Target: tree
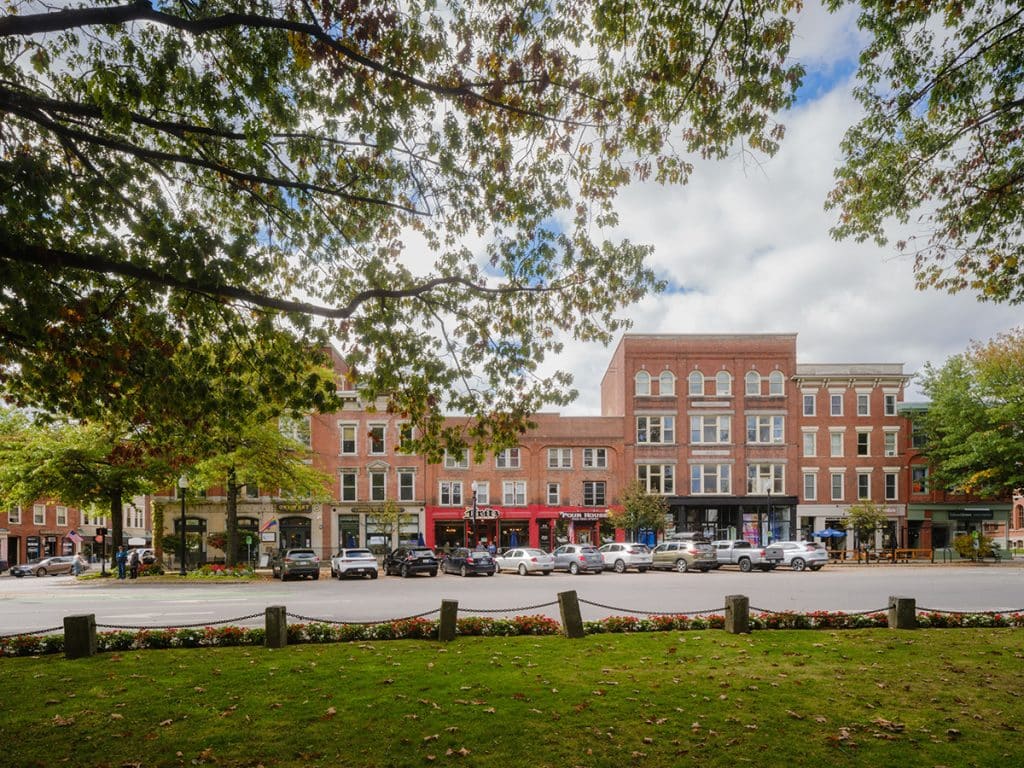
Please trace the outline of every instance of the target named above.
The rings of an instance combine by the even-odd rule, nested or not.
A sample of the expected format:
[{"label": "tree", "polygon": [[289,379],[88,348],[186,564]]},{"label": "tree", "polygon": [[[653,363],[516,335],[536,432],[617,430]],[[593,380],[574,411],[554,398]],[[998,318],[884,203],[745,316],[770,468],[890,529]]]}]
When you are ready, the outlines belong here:
[{"label": "tree", "polygon": [[842,524],[845,529],[855,531],[859,545],[864,548],[873,547],[874,535],[877,530],[885,529],[889,523],[889,518],[883,506],[869,500],[861,500],[848,508],[846,517],[842,520]]},{"label": "tree", "polygon": [[399,530],[401,513],[401,509],[393,499],[387,499],[382,503],[376,506],[367,514],[366,519],[367,531],[385,537],[386,541],[385,550],[391,550],[394,532]]},{"label": "tree", "polygon": [[973,342],[964,354],[950,357],[940,369],[928,364],[920,376],[922,389],[932,402],[922,419],[926,440],[923,452],[929,458],[932,483],[936,488],[955,489],[990,498],[1008,498],[1013,488],[1024,486],[1024,326],[999,335],[985,343]]},{"label": "tree", "polygon": [[[334,337],[367,401],[385,395],[439,457],[438,441],[513,442],[532,412],[572,399],[571,380],[562,372],[540,379],[539,365],[559,350],[562,338],[607,341],[628,324],[620,310],[661,285],[644,262],[648,246],[608,239],[618,191],[637,178],[682,185],[692,172],[685,153],[719,159],[735,147],[771,155],[784,134],[774,115],[792,103],[802,69],[787,60],[796,0],[752,0],[739,4],[542,0],[513,4],[491,0],[412,0],[397,6],[360,0],[110,2],[53,8],[45,2],[24,2],[0,20],[0,371],[9,398],[83,418],[100,402],[170,411],[188,397],[163,376],[169,354],[204,337],[285,336],[315,345]],[[446,429],[441,415],[452,411],[469,415],[468,430]]]},{"label": "tree", "polygon": [[973,0],[950,3],[894,3],[877,0],[829,0],[832,10],[848,4],[861,6],[858,26],[871,37],[861,57],[855,94],[867,113],[846,135],[842,147],[845,162],[836,172],[836,184],[826,204],[840,213],[832,234],[886,244],[892,220],[903,226],[913,219],[918,231],[897,243],[898,251],[913,254],[918,288],[935,287],[952,292],[971,290],[984,300],[1024,303],[1024,154],[1020,151],[1024,118],[1024,10],[1019,3]]},{"label": "tree", "polygon": [[648,493],[645,487],[634,480],[624,488],[620,496],[621,509],[613,510],[609,516],[612,524],[636,536],[640,530],[645,529],[657,531],[663,530],[669,509],[664,497]]}]

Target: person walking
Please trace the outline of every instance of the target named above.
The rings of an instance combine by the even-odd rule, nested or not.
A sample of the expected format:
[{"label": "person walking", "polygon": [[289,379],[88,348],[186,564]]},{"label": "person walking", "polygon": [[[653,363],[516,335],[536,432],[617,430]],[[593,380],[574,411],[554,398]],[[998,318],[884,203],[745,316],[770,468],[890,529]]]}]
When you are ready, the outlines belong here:
[{"label": "person walking", "polygon": [[127,554],[125,551],[123,546],[119,546],[115,556],[115,561],[117,568],[119,580],[124,580],[126,576],[126,570]]},{"label": "person walking", "polygon": [[138,549],[132,549],[128,556],[128,563],[130,578],[134,580],[134,579],[138,578],[140,566],[140,555]]}]

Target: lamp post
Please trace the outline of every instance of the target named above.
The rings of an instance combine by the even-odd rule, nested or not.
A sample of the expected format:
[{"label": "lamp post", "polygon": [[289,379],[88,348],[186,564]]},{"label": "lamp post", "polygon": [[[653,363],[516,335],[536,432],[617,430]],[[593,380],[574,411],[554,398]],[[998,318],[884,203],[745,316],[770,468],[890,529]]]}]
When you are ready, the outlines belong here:
[{"label": "lamp post", "polygon": [[772,529],[772,525],[773,521],[772,517],[771,486],[771,480],[769,479],[766,485],[767,505],[767,532],[766,541],[763,543],[766,545],[771,543]]},{"label": "lamp post", "polygon": [[189,482],[186,475],[179,476],[178,483],[177,482],[181,500],[180,535],[181,556],[180,565],[180,576],[186,576],[186,554],[187,550],[186,533],[186,493],[189,486]]},{"label": "lamp post", "polygon": [[475,547],[477,543],[476,539],[477,533],[477,494],[474,483],[472,491],[472,500],[471,517],[472,533],[470,539],[470,546]]}]

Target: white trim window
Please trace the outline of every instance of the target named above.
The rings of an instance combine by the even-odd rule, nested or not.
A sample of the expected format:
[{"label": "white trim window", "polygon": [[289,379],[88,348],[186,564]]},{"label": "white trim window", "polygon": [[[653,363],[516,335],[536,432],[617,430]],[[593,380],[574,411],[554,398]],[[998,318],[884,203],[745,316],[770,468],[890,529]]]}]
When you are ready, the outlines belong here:
[{"label": "white trim window", "polygon": [[898,455],[898,432],[894,431],[886,431],[884,434],[884,456],[889,457],[894,457]]},{"label": "white trim window", "polygon": [[785,377],[781,371],[776,370],[769,373],[769,396],[785,396]]},{"label": "white trim window", "polygon": [[870,432],[866,431],[857,431],[857,456],[870,456]]},{"label": "white trim window", "polygon": [[489,482],[485,481],[476,481],[471,484],[471,489],[475,495],[476,503],[482,505],[486,505],[490,504],[489,489]]},{"label": "white trim window", "polygon": [[885,500],[889,501],[898,500],[898,474],[895,473],[888,472],[884,474],[884,496]]},{"label": "white trim window", "polygon": [[495,454],[495,464],[497,469],[519,469],[521,466],[521,448],[517,447],[507,449]]},{"label": "white trim window", "polygon": [[844,474],[841,472],[834,472],[830,474],[831,496],[831,500],[836,501],[842,500],[844,497]]},{"label": "white trim window", "polygon": [[636,416],[636,443],[641,444],[671,444],[675,443],[674,428],[674,416]]},{"label": "white trim window", "polygon": [[463,485],[462,481],[440,481],[439,486],[439,497],[441,506],[463,506],[463,495],[462,493]]},{"label": "white trim window", "polygon": [[858,500],[867,500],[871,498],[870,485],[870,473],[857,473],[857,496]]},{"label": "white trim window", "polygon": [[358,423],[339,423],[340,453],[343,455],[353,455],[357,454],[358,450],[357,429]]},{"label": "white trim window", "polygon": [[769,488],[773,494],[782,494],[785,488],[784,479],[784,464],[755,463],[747,465],[747,494],[765,494]]},{"label": "white trim window", "polygon": [[547,491],[546,496],[547,500],[547,504],[553,506],[561,504],[560,484],[556,482],[549,482],[547,485]]},{"label": "white trim window", "polygon": [[688,376],[688,392],[689,396],[704,396],[704,375],[699,371],[692,371]]},{"label": "white trim window", "polygon": [[648,493],[654,494],[669,495],[674,493],[674,482],[675,466],[671,464],[637,464],[637,480]]},{"label": "white trim window", "polygon": [[897,394],[883,394],[883,415],[888,416],[897,416]]},{"label": "white trim window", "polygon": [[368,455],[384,455],[386,452],[386,443],[385,439],[386,429],[386,424],[382,423],[372,423],[368,425]]},{"label": "white trim window", "polygon": [[927,494],[929,491],[928,467],[924,465],[911,465],[911,494]]},{"label": "white trim window", "polygon": [[526,481],[522,480],[507,480],[502,482],[503,505],[508,506],[526,506]]},{"label": "white trim window", "polygon": [[586,469],[602,469],[607,468],[607,448],[583,448],[583,467]]},{"label": "white trim window", "polygon": [[718,494],[727,494],[731,492],[731,464],[694,464],[690,466],[691,494],[695,495]]},{"label": "white trim window", "polygon": [[468,449],[463,449],[461,456],[457,456],[446,451],[444,457],[444,469],[468,469],[469,465],[469,453]]},{"label": "white trim window", "polygon": [[8,512],[8,520],[9,524],[20,524],[22,521],[22,510],[20,506],[12,506]]},{"label": "white trim window", "polygon": [[548,448],[547,455],[547,469],[572,469],[572,448]]},{"label": "white trim window", "polygon": [[804,431],[802,437],[803,457],[815,457],[817,454],[816,449],[817,439],[817,435],[816,431]]},{"label": "white trim window", "polygon": [[287,415],[283,415],[278,417],[278,427],[279,431],[283,436],[292,440],[300,444],[309,449],[312,449],[311,434],[311,417],[307,415],[305,416],[293,417]]},{"label": "white trim window", "polygon": [[803,406],[803,416],[816,416],[816,394],[805,393],[802,398]]},{"label": "white trim window", "polygon": [[716,396],[721,397],[731,397],[732,393],[732,375],[727,371],[719,371],[716,375]]},{"label": "white trim window", "polygon": [[747,417],[747,444],[782,444],[784,440],[784,427],[785,417],[781,415],[756,415]]},{"label": "white trim window", "polygon": [[583,481],[583,506],[604,506],[606,503],[606,481]]},{"label": "white trim window", "polygon": [[39,504],[33,504],[33,525],[45,525],[46,511],[45,505]]},{"label": "white trim window", "polygon": [[[68,525],[68,508],[59,504],[56,508],[56,525],[59,527],[64,527]],[[141,525],[137,524],[129,527],[141,527]]]},{"label": "white trim window", "polygon": [[857,417],[865,417],[870,416],[870,394],[859,392],[857,395]]},{"label": "white trim window", "polygon": [[817,499],[817,474],[812,472],[803,473],[803,500],[808,501],[813,501]]},{"label": "white trim window", "polygon": [[672,372],[665,370],[659,376],[659,395],[665,397],[675,395],[675,377]]},{"label": "white trim window", "polygon": [[357,491],[357,472],[353,471],[342,471],[340,474],[340,500],[344,502],[354,502],[358,500]]},{"label": "white trim window", "polygon": [[409,455],[411,451],[403,448],[403,445],[407,444],[414,439],[414,430],[413,425],[409,422],[398,422],[396,425],[396,435],[397,439],[395,452],[400,454]]},{"label": "white trim window", "polygon": [[690,426],[691,432],[690,439],[692,444],[726,444],[730,442],[731,436],[731,417],[727,415],[699,415],[690,417]]},{"label": "white trim window", "polygon": [[651,375],[646,371],[642,370],[635,373],[634,384],[634,392],[635,396],[642,397],[650,396],[651,392]]},{"label": "white trim window", "polygon": [[370,501],[382,501],[386,500],[386,486],[387,472],[373,471],[369,473],[370,497]]},{"label": "white trim window", "polygon": [[840,393],[830,393],[830,416],[835,417],[839,417],[843,416],[843,395]]},{"label": "white trim window", "polygon": [[840,431],[830,431],[830,457],[843,457],[844,453],[843,446],[843,440],[844,434]]},{"label": "white trim window", "polygon": [[399,500],[404,502],[413,501],[415,498],[415,472],[406,470],[398,470],[398,482]]},{"label": "white trim window", "polygon": [[745,376],[745,394],[748,396],[760,396],[762,392],[761,375],[756,371],[748,371]]}]

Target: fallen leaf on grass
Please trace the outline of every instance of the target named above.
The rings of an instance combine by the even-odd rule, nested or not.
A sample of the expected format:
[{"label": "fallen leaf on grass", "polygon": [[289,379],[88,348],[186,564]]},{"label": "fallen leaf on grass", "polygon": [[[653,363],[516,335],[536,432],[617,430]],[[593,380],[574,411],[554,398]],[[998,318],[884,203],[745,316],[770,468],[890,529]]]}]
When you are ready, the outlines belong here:
[{"label": "fallen leaf on grass", "polygon": [[328,708],[324,714],[321,719],[325,720],[333,718],[337,712],[333,706]]},{"label": "fallen leaf on grass", "polygon": [[804,716],[794,711],[790,710],[786,710],[786,714],[795,719],[800,720],[804,719]]},{"label": "fallen leaf on grass", "polygon": [[74,724],[74,718],[65,718],[60,715],[55,715],[52,721],[54,725],[59,726],[70,726]]},{"label": "fallen leaf on grass", "polygon": [[124,716],[118,713],[111,713],[110,718],[111,719],[118,720],[122,720]]},{"label": "fallen leaf on grass", "polygon": [[439,738],[439,734],[432,734],[427,736],[423,737],[423,742],[428,742],[437,740]]},{"label": "fallen leaf on grass", "polygon": [[957,740],[962,736],[961,732],[957,729],[953,729],[951,728],[946,730],[946,735],[949,740]]},{"label": "fallen leaf on grass", "polygon": [[896,733],[903,732],[906,728],[905,724],[891,721],[881,718],[875,718],[870,722],[882,729]]},{"label": "fallen leaf on grass", "polygon": [[167,719],[165,720],[160,722],[159,725],[165,727],[170,725],[174,722],[173,721],[172,719]]}]

